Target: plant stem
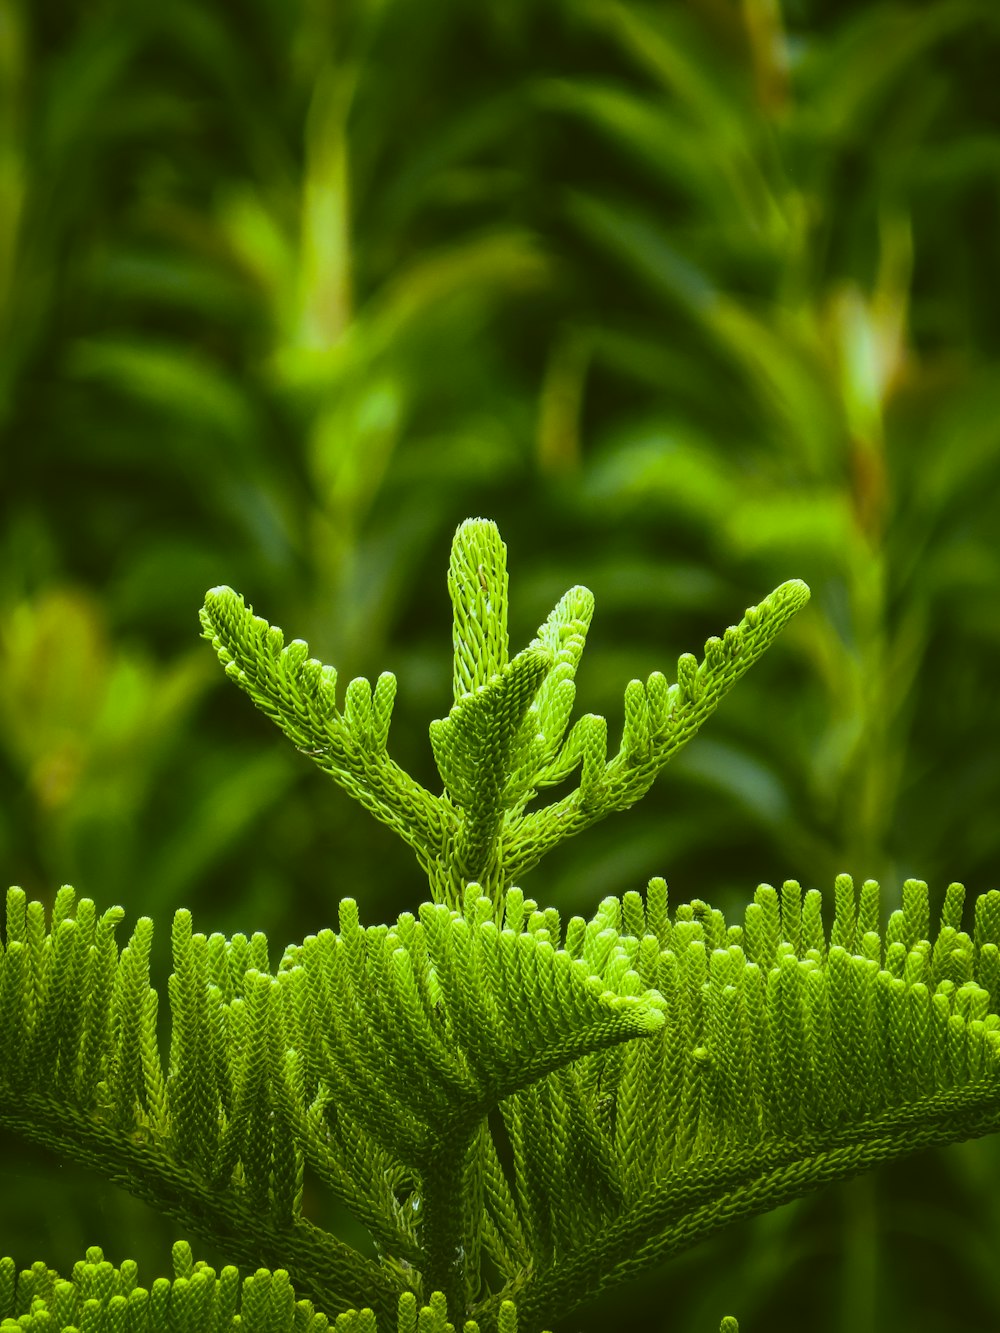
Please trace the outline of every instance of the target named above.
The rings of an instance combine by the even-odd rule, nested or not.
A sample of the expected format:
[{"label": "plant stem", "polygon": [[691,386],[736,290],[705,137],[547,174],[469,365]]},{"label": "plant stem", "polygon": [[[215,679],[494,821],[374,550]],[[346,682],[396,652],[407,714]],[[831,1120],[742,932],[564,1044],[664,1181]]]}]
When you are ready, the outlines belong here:
[{"label": "plant stem", "polygon": [[468,1177],[471,1164],[469,1159],[479,1141],[479,1124],[470,1131],[463,1131],[453,1143],[438,1142],[437,1150],[421,1168],[421,1242],[423,1253],[422,1271],[424,1292],[440,1291],[445,1293],[450,1320],[458,1327],[468,1307],[467,1289],[470,1267],[479,1257],[466,1252],[466,1214],[469,1206]]}]

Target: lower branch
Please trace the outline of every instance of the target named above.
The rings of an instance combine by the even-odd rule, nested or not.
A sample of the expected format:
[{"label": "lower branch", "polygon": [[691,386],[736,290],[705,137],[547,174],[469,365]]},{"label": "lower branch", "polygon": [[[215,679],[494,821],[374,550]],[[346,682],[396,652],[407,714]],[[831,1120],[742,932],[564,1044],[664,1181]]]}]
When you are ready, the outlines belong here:
[{"label": "lower branch", "polygon": [[107,1125],[70,1107],[54,1107],[50,1101],[30,1094],[17,1094],[18,1106],[0,1106],[0,1123],[24,1138],[48,1148],[93,1170],[177,1221],[192,1233],[228,1251],[236,1265],[286,1269],[298,1296],[309,1299],[333,1320],[341,1310],[370,1306],[386,1327],[395,1322],[399,1288],[380,1267],[302,1217],[279,1227],[240,1197],[235,1186],[225,1192],[191,1175],[152,1143],[112,1131]]},{"label": "lower branch", "polygon": [[807,1145],[776,1143],[751,1156],[745,1167],[735,1160],[727,1171],[706,1165],[696,1179],[665,1181],[633,1211],[609,1225],[568,1256],[518,1277],[471,1312],[485,1331],[495,1328],[501,1300],[516,1299],[519,1319],[534,1327],[568,1314],[606,1288],[623,1283],[735,1223],[804,1196],[834,1181],[851,1178],[877,1166],[933,1146],[943,1146],[1000,1131],[1000,1094],[994,1092],[985,1104],[981,1088],[977,1104],[959,1107],[970,1100],[957,1093],[934,1101],[935,1112],[883,1118],[861,1126],[849,1126],[822,1145],[818,1137]]}]

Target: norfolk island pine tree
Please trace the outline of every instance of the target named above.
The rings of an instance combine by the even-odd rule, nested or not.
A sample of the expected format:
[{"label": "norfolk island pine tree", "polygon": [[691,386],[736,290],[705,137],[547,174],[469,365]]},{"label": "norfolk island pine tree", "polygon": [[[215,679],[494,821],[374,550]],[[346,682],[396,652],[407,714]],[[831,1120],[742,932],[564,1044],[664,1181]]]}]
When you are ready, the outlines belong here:
[{"label": "norfolk island pine tree", "polygon": [[[699,899],[669,911],[665,881],[603,901],[589,922],[526,899],[516,883],[561,841],[636,802],[809,596],[801,581],[783,584],[696,657],[681,656],[673,685],[660,672],[626,686],[621,747],[609,758],[606,719],[588,713],[569,725],[594,598],[581,586],[568,590],[525,650],[509,656],[506,551],[494,524],[470,519],[456,532],[447,582],[453,606],[454,707],[429,730],[443,791],[435,796],[393,763],[387,745],[396,678],[351,681],[338,707],[336,672],[262,620],[228,587],[208,593],[201,621],[226,671],[309,758],[410,846],[427,877],[431,899],[390,925],[362,926],[355,901],[341,901],[337,926],[288,946],[272,971],[264,935],[199,935],[185,909],[173,918],[169,1051],[157,1048],[158,995],[148,976],[153,922],[143,917],[120,952],[114,934],[124,914],[60,889],[51,912],[10,889],[0,977],[0,1122],[100,1171],[233,1256],[221,1274],[194,1260],[186,1240],[174,1246],[174,1277],[141,1287],[134,1262],[115,1267],[95,1248],[63,1279],[44,1264],[0,1266],[0,1327],[69,1330],[345,1330],[539,1330],[596,1294],[745,1218],[919,1148],[990,1133],[1000,1125],[1000,892],[976,900],[971,935],[962,930],[964,890],[951,884],[933,941],[926,884],[910,879],[882,935],[879,885],[838,876],[829,931],[818,890],[760,885],[740,925]],[[368,1229],[377,1258],[367,1258],[303,1215],[307,1172]]]}]

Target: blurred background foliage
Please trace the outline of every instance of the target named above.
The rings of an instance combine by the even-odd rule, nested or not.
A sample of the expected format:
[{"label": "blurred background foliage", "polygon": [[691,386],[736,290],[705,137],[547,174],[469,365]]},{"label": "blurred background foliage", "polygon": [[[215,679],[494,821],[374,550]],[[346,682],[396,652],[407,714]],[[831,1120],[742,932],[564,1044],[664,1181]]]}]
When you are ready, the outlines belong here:
[{"label": "blurred background foliage", "polygon": [[[891,896],[908,874],[983,891],[1000,884],[1000,700],[990,662],[1000,646],[1000,12],[993,0],[505,0],[214,0],[140,6],[133,0],[0,0],[0,859],[6,879],[48,899],[60,882],[159,922],[161,955],[173,909],[189,905],[203,931],[267,930],[276,960],[284,943],[332,922],[339,897],[356,895],[367,921],[386,919],[424,896],[417,869],[384,829],[358,814],[222,677],[196,630],[205,588],[226,581],[348,677],[393,669],[400,679],[392,751],[427,784],[435,782],[425,726],[449,707],[449,611],[443,579],[453,527],[470,513],[495,517],[510,547],[513,641],[523,644],[567,585],[585,582],[598,601],[579,702],[620,726],[624,683],[675,661],[788,576],[810,581],[813,603],[639,808],[605,824],[534,871],[524,888],[569,916],[663,872],[676,902],[699,895],[734,913],[760,882],[792,877],[828,890],[837,871],[880,878]],[[1000,1326],[998,1146],[990,1141],[911,1161],[742,1227],[628,1290],[637,1328],[697,1332],[734,1310],[744,1330],[949,1331]],[[65,1268],[94,1242],[161,1272],[175,1228],[104,1183],[4,1141],[0,1249]],[[593,1328],[608,1303],[563,1330]]]}]

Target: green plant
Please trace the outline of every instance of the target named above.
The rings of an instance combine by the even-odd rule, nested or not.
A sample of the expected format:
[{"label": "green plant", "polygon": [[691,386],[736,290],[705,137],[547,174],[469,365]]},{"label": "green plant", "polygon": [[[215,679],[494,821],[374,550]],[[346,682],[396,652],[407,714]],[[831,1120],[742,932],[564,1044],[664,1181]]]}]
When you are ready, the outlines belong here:
[{"label": "green plant", "polygon": [[[195,934],[187,910],[174,916],[169,1061],[161,1063],[149,966],[153,922],[143,917],[120,955],[113,934],[124,913],[60,890],[47,929],[43,906],[10,889],[0,985],[0,1123],[96,1168],[260,1272],[244,1284],[241,1328],[354,1330],[428,1328],[535,1330],[602,1290],[745,1217],[926,1145],[982,1135],[1000,1127],[1000,892],[976,900],[974,935],[962,932],[963,888],[950,885],[933,944],[926,884],[910,880],[882,938],[878,883],[837,877],[834,924],[826,935],[818,891],[761,885],[739,926],[699,899],[668,913],[666,883],[605,900],[589,923],[526,899],[514,882],[560,842],[639,798],[809,596],[804,583],[784,583],[696,658],[683,654],[673,686],[659,673],[627,685],[622,746],[609,760],[605,719],[586,714],[567,730],[594,599],[579,586],[566,593],[525,651],[508,655],[506,551],[493,524],[469,519],[456,533],[448,579],[454,613],[454,707],[430,732],[444,791],[434,796],[392,761],[386,747],[396,679],[352,680],[338,708],[335,672],[258,617],[227,587],[209,592],[201,619],[226,671],[319,767],[409,844],[427,875],[432,899],[391,925],[361,926],[356,902],[341,901],[338,927],[289,946],[272,972],[265,936]],[[12,1262],[0,1266],[0,1313],[20,1328],[192,1329],[233,1327],[238,1275],[194,1265],[185,1245],[174,1248],[176,1281],[138,1289],[134,1265],[113,1269],[95,1250],[68,1284],[38,1263],[15,1282]],[[303,1206],[306,1175],[312,1175],[364,1225],[375,1247],[370,1258],[307,1219]],[[579,767],[577,784],[545,805],[542,790],[565,788]]]}]

